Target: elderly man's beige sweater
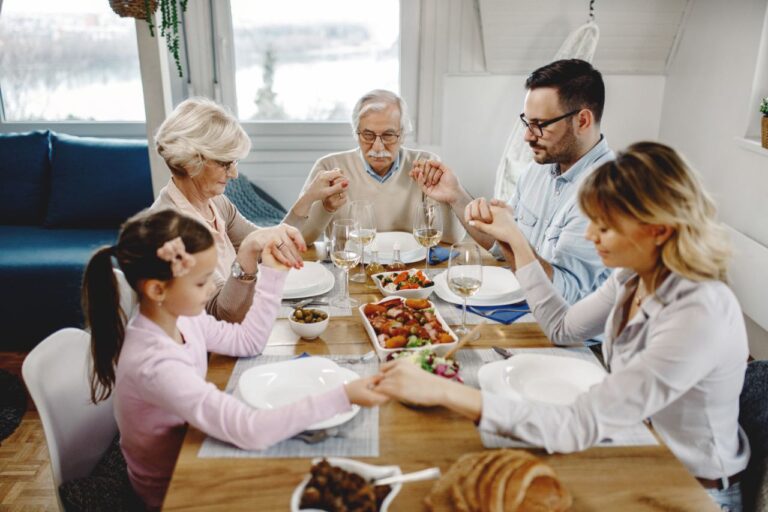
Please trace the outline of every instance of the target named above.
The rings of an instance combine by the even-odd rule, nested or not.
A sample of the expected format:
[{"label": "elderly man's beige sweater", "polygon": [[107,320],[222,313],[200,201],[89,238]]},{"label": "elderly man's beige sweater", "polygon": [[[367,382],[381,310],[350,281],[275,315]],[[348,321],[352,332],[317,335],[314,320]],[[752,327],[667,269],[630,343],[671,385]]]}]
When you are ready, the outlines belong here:
[{"label": "elderly man's beige sweater", "polygon": [[[414,207],[423,200],[420,186],[408,175],[414,162],[420,159],[440,160],[436,155],[423,151],[401,148],[399,169],[382,184],[366,172],[363,157],[359,149],[326,155],[316,162],[306,181],[301,193],[303,195],[317,175],[321,172],[337,168],[341,170],[349,180],[349,186],[346,193],[349,200],[369,200],[373,202],[378,232],[397,231],[411,232]],[[333,214],[326,211],[321,201],[316,201],[311,208],[308,218],[303,219],[290,214],[284,221],[299,228],[308,244],[319,237],[332,220],[343,217],[348,207],[343,207]],[[464,235],[464,230],[447,205],[441,205],[443,225],[443,241],[450,243],[458,242]]]}]

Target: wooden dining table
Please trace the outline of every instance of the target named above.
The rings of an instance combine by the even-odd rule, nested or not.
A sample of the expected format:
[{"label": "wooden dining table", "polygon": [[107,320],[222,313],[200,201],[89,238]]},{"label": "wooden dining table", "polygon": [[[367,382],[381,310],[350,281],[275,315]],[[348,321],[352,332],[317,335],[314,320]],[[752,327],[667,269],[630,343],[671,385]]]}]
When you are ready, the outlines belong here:
[{"label": "wooden dining table", "polygon": [[[718,510],[698,482],[663,443],[651,446],[613,447],[596,447],[578,453],[548,454],[539,448],[529,450],[549,464],[572,495],[574,511],[714,511]],[[198,453],[206,437],[201,431],[189,426],[180,452],[164,504],[163,510],[221,510],[276,511],[289,510],[291,494],[310,470],[311,460],[306,458],[199,458]],[[404,473],[438,465],[445,472],[462,454],[484,450],[478,431],[471,421],[443,408],[415,409],[391,400],[379,409],[379,457],[361,457],[356,460],[379,465],[399,465]],[[269,355],[297,355],[305,352],[315,355],[357,355],[369,352],[373,347],[355,310],[351,316],[332,317],[327,329],[319,338],[309,341],[300,338],[291,330],[287,319],[278,319],[263,353]],[[479,340],[470,343],[467,348],[489,348],[495,345],[509,348],[552,347],[551,343],[536,323],[525,322],[506,325],[488,323],[482,326]],[[405,483],[390,507],[392,511],[425,511],[423,501],[434,481]],[[221,389],[225,388],[236,362],[235,358],[211,354],[207,378]],[[370,285],[351,283],[350,294],[363,303],[382,299],[380,293]],[[496,261],[486,254],[484,264],[497,265]],[[315,259],[311,249],[306,259]]]}]

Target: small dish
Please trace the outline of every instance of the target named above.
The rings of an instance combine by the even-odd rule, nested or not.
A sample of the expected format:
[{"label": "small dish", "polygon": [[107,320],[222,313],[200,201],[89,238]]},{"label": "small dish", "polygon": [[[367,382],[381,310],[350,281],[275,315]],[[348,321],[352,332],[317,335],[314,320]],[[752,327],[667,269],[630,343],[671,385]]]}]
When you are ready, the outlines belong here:
[{"label": "small dish", "polygon": [[[390,476],[403,474],[399,466],[384,466],[372,465],[351,459],[336,457],[326,457],[326,460],[332,465],[340,468],[348,472],[355,473],[369,481]],[[304,489],[312,476],[308,474],[295,489],[291,497],[291,512],[297,512],[301,511],[308,512],[323,512],[317,509],[300,509],[299,507]],[[391,504],[402,488],[402,483],[391,485],[391,490],[382,503],[379,512],[387,512]],[[316,458],[312,460],[312,465],[316,464],[322,460],[322,458]]]},{"label": "small dish", "polygon": [[406,271],[410,277],[422,272],[421,270],[412,269],[404,271],[393,271],[374,274],[372,278],[377,287],[384,297],[395,296],[395,295],[406,298],[415,298],[424,299],[429,297],[435,289],[435,284],[433,281],[430,286],[408,289],[392,290],[385,288],[382,281],[388,278],[394,278]]},{"label": "small dish", "polygon": [[310,310],[321,311],[326,314],[326,318],[321,321],[310,323],[304,323],[296,321],[294,317],[296,310],[293,311],[288,318],[290,326],[294,333],[307,340],[311,340],[316,338],[325,331],[329,324],[330,315],[327,310],[323,308],[312,307],[301,310]]}]

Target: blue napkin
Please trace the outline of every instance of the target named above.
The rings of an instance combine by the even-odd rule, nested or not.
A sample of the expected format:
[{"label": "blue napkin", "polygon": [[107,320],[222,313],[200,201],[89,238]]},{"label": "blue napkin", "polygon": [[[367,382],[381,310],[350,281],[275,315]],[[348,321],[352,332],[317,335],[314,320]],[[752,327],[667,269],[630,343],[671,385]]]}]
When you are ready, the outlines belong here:
[{"label": "blue napkin", "polygon": [[431,248],[430,249],[430,253],[429,260],[430,264],[435,264],[443,262],[448,260],[450,255],[450,249],[445,247],[436,246]]},{"label": "blue napkin", "polygon": [[306,352],[302,352],[302,353],[294,357],[293,359],[298,359],[302,358],[311,357],[311,354],[310,354]]},{"label": "blue napkin", "polygon": [[[486,318],[508,325],[531,311],[526,301],[518,303],[498,306],[467,306],[467,311]],[[462,305],[455,305],[459,308],[462,308]]]}]

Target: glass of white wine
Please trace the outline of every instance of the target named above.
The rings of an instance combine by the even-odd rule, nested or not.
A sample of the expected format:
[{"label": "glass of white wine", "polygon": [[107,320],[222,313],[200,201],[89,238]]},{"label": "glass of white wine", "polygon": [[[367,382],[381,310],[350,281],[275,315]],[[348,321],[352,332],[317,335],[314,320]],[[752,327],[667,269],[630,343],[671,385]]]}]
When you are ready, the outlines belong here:
[{"label": "glass of white wine", "polygon": [[424,273],[429,278],[429,263],[431,247],[436,246],[441,240],[443,233],[442,216],[439,204],[429,199],[426,199],[415,206],[413,218],[413,234],[416,240],[419,244],[427,249],[427,254]]},{"label": "glass of white wine", "polygon": [[[447,280],[450,290],[463,298],[462,326],[454,330],[460,337],[470,331],[466,324],[466,318],[467,298],[475,294],[482,285],[482,257],[478,246],[471,242],[464,242],[451,245],[450,254],[455,255],[449,261],[447,273]],[[479,334],[472,339],[478,339]]]},{"label": "glass of white wine", "polygon": [[339,296],[331,300],[330,305],[341,308],[353,308],[359,305],[359,301],[349,296],[349,287],[348,282],[350,269],[357,265],[361,258],[362,248],[357,240],[354,239],[353,233],[360,229],[358,223],[352,219],[340,219],[333,222],[331,230],[330,245],[330,253],[331,259],[335,266],[344,271],[344,278],[342,282],[342,289]]},{"label": "glass of white wine", "polygon": [[361,246],[361,271],[351,275],[350,278],[353,282],[366,283],[367,279],[367,275],[365,269],[365,248],[372,243],[376,236],[376,224],[373,203],[367,200],[357,200],[351,202],[349,208],[350,218],[355,220],[359,224],[359,228],[351,234],[352,238],[356,240]]}]

